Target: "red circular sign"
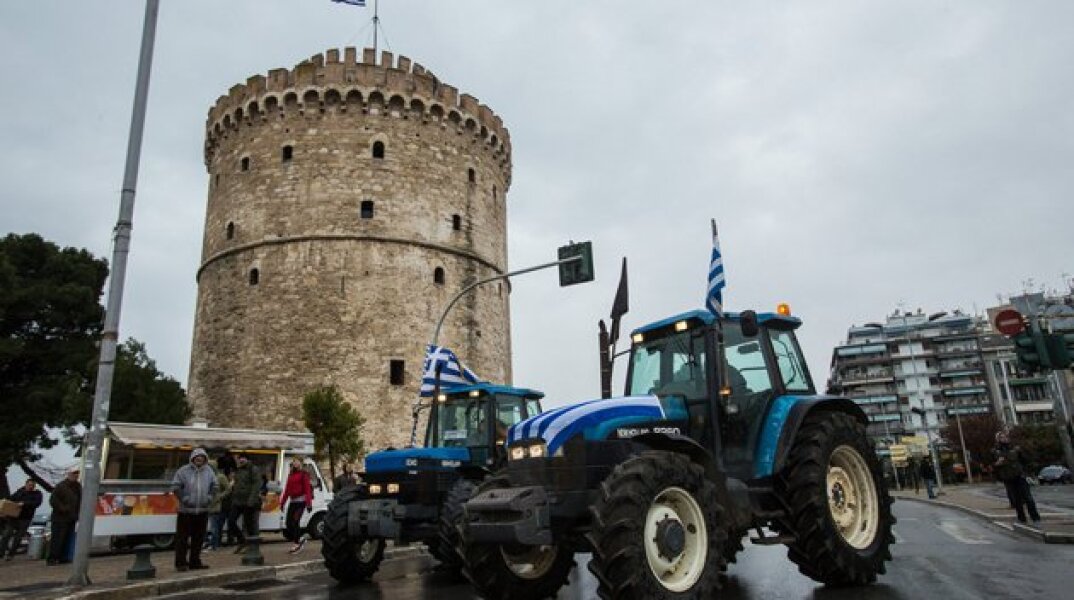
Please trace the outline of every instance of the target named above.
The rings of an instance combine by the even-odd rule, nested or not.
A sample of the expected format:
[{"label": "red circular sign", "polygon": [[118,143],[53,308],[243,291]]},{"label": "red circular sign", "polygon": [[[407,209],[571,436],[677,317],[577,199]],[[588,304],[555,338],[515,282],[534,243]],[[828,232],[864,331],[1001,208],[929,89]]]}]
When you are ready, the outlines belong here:
[{"label": "red circular sign", "polygon": [[1014,336],[1022,332],[1025,328],[1025,324],[1022,315],[1017,310],[1011,309],[1004,309],[996,314],[994,321],[995,326],[1000,333],[1006,336]]}]

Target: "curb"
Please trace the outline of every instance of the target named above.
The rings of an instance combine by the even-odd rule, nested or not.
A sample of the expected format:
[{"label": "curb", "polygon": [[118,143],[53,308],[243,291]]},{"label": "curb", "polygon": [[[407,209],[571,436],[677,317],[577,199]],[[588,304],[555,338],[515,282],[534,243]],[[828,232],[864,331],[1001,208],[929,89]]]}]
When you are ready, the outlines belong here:
[{"label": "curb", "polygon": [[[1026,537],[1046,543],[1057,544],[1074,544],[1074,533],[1052,532],[1036,529],[1015,521],[1012,525],[1012,531]],[[991,514],[957,504],[931,499],[909,497],[893,496],[895,500],[907,500],[924,504],[936,505],[970,514],[992,524],[997,524],[996,520]]]},{"label": "curb", "polygon": [[[98,589],[88,589],[76,591],[68,590],[66,594],[58,596],[58,600],[131,600],[179,593],[201,588],[215,587],[266,579],[286,579],[325,571],[322,560],[317,559],[271,566],[234,568],[209,574],[142,582]],[[418,545],[386,549],[385,560],[395,560],[409,558],[422,554],[423,550]]]}]

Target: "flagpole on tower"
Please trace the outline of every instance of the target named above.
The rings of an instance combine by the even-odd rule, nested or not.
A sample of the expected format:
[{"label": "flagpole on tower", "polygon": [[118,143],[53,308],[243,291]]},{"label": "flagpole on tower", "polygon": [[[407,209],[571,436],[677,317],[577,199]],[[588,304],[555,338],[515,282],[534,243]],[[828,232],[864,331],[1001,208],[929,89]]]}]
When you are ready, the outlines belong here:
[{"label": "flagpole on tower", "polygon": [[379,18],[379,0],[374,0],[373,35],[373,42],[374,55],[375,57],[378,49],[378,40]]}]

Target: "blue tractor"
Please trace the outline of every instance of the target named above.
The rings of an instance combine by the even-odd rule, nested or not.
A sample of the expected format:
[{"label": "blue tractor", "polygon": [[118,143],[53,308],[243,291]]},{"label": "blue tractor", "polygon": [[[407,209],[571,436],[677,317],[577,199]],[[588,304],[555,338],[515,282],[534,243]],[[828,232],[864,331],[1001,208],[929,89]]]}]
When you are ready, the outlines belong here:
[{"label": "blue tractor", "polygon": [[383,558],[386,541],[424,543],[445,568],[458,570],[462,561],[457,552],[457,523],[462,513],[462,505],[486,476],[506,462],[505,443],[509,426],[540,414],[542,393],[534,390],[480,383],[437,392],[431,406],[424,448],[387,449],[366,456],[362,483],[337,493],[325,516],[322,552],[328,572],[340,582],[351,583],[366,580],[376,572]]},{"label": "blue tractor", "polygon": [[801,323],[784,304],[777,313],[728,313],[719,318],[707,311],[691,311],[634,330],[624,397],[603,399],[558,408],[516,424],[509,432],[507,467],[483,482],[474,497],[465,504],[460,539],[465,573],[483,597],[518,600],[553,597],[567,580],[576,553],[592,553],[588,569],[595,575],[601,599],[711,598],[720,585],[720,576],[752,530],[754,544],[784,544],[801,572],[819,582],[839,586],[871,583],[884,571],[893,544],[891,502],[874,449],[866,435],[867,416],[848,398],[818,395],[794,333]]}]

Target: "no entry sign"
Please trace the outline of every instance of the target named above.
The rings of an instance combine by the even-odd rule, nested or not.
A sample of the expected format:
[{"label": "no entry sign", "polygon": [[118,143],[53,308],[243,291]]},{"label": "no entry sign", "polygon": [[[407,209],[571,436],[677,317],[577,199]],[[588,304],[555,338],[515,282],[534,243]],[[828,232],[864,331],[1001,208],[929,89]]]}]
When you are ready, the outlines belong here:
[{"label": "no entry sign", "polygon": [[1014,336],[1022,332],[1025,328],[1025,324],[1022,315],[1017,310],[1011,309],[1005,309],[996,314],[994,320],[994,324],[997,330],[1002,334],[1006,336]]}]

